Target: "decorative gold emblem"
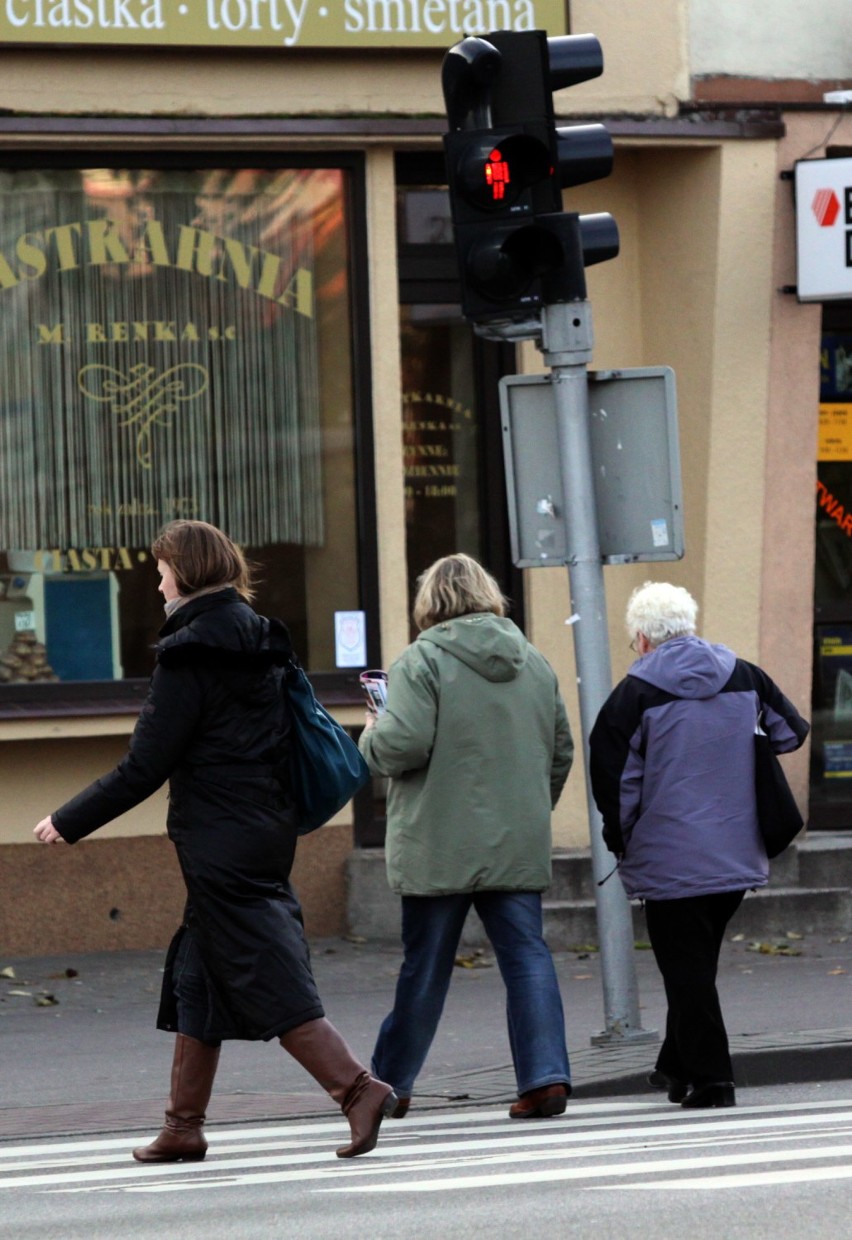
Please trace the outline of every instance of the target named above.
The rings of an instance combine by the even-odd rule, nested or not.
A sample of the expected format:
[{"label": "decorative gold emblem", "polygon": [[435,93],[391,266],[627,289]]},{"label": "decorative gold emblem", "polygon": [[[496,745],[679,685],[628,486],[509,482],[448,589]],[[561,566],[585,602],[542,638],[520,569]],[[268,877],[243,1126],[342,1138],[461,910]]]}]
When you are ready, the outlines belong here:
[{"label": "decorative gold emblem", "polygon": [[182,363],[158,374],[155,367],[142,362],[124,373],[111,366],[96,363],[83,367],[78,374],[78,386],[83,395],[99,403],[108,405],[119,418],[118,426],[136,428],[136,454],[139,464],[145,469],[151,469],[152,434],[154,426],[171,427],[168,415],[175,413],[180,405],[197,399],[207,388],[209,380],[207,369],[196,363]]}]

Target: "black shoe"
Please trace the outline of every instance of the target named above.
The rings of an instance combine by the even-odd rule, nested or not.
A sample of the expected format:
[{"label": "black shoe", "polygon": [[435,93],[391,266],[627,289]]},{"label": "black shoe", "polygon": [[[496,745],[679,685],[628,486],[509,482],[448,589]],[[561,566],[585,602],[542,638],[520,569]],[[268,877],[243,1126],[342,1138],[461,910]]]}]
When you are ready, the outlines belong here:
[{"label": "black shoe", "polygon": [[736,1105],[735,1088],[733,1082],[714,1082],[695,1087],[683,1098],[681,1105],[685,1108],[711,1108],[732,1107]]},{"label": "black shoe", "polygon": [[667,1091],[668,1100],[675,1103],[681,1103],[688,1093],[688,1084],[672,1077],[657,1068],[648,1075],[648,1083],[655,1088]]}]

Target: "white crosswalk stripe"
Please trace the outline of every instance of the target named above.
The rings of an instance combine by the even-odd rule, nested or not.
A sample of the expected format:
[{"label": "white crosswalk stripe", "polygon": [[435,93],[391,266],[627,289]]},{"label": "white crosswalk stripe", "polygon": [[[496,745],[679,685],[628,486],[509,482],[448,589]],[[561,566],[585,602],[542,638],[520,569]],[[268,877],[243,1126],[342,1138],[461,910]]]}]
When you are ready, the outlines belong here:
[{"label": "white crosswalk stripe", "polygon": [[204,1163],[145,1165],[130,1160],[130,1149],[148,1136],[34,1142],[0,1145],[0,1189],[24,1189],[44,1193],[168,1193],[286,1183],[306,1193],[445,1193],[494,1186],[563,1182],[587,1189],[704,1190],[849,1179],[852,1175],[852,1102],[828,1099],[817,1102],[746,1106],[725,1110],[690,1113],[660,1102],[630,1101],[570,1104],[565,1116],[547,1121],[511,1122],[504,1110],[422,1115],[384,1124],[378,1149],[369,1156],[342,1163],[333,1150],[348,1135],[345,1123],[330,1121],[210,1129],[211,1149]]}]

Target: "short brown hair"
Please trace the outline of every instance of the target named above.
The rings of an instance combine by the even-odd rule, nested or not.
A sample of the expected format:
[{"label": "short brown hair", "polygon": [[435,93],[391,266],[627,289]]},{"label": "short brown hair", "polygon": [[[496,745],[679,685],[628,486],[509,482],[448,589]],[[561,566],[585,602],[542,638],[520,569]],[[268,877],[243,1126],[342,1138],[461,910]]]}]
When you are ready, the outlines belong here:
[{"label": "short brown hair", "polygon": [[223,531],[205,521],[181,519],[173,521],[164,527],[152,545],[151,552],[155,559],[164,561],[172,570],[180,595],[190,595],[202,589],[232,586],[246,602],[251,602],[255,593],[252,587],[250,567],[242,551]]},{"label": "short brown hair", "polygon": [[418,629],[423,630],[458,616],[489,612],[502,617],[506,611],[506,601],[495,579],[472,557],[463,553],[457,553],[439,559],[420,576],[413,608],[413,619]]}]

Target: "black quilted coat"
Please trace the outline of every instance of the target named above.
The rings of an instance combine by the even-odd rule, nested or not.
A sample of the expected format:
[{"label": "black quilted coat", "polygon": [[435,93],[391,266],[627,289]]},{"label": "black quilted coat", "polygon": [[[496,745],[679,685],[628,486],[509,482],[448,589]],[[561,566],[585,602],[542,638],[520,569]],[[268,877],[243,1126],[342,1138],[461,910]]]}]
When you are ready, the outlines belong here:
[{"label": "black quilted coat", "polygon": [[189,925],[198,942],[207,975],[210,1005],[205,1041],[226,1038],[270,1039],[323,1014],[310,969],[298,903],[288,883],[297,838],[295,816],[287,772],[289,713],[281,687],[282,668],[291,653],[285,625],[259,616],[231,588],[190,599],[171,615],[161,632],[149,694],[131,739],[128,755],[110,772],[52,814],[54,826],[68,843],[76,842],[142,801],[169,780],[168,834],[176,848],[188,895],[185,922],[169,949],[158,1026],[177,1028],[170,967],[181,935]]}]

